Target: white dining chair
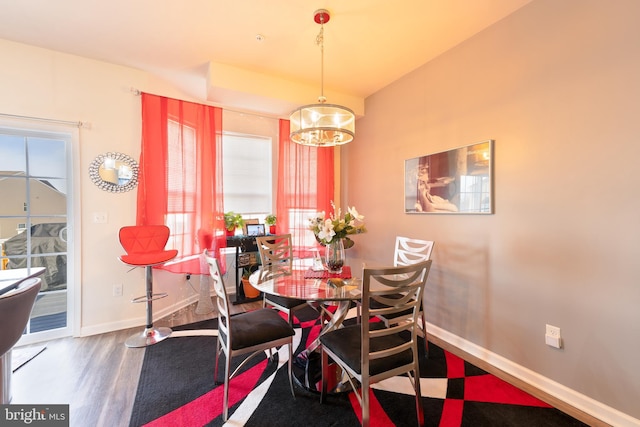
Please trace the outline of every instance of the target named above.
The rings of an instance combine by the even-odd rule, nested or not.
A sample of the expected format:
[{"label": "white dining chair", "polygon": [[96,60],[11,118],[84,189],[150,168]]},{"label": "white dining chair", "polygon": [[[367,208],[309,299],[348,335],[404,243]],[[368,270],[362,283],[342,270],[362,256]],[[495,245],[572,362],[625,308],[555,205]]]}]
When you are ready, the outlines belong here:
[{"label": "white dining chair", "polygon": [[[362,322],[325,333],[319,337],[322,347],[322,381],[321,402],[325,401],[328,390],[329,374],[329,358],[342,369],[361,406],[363,426],[368,426],[370,421],[369,398],[369,390],[371,385],[388,378],[407,374],[414,389],[417,420],[419,424],[423,425],[424,420],[420,387],[420,375],[417,336],[419,313],[425,284],[431,264],[431,260],[405,266],[374,269],[364,268],[362,283]],[[370,322],[378,316],[391,316],[402,320],[388,327],[381,326],[381,322]]]},{"label": "white dining chair", "polygon": [[[225,364],[223,398],[223,422],[228,420],[228,396],[229,382],[250,359],[268,350],[271,358],[271,349],[284,345],[288,345],[288,367],[289,383],[292,395],[295,396],[292,379],[293,337],[294,331],[290,324],[286,321],[274,310],[265,308],[238,314],[232,316],[230,312],[230,304],[223,278],[219,270],[218,260],[210,256],[209,252],[205,249],[204,257],[209,266],[217,303],[218,317],[218,337],[216,347],[214,375],[214,380],[217,381],[220,350],[226,355]],[[251,354],[241,362],[231,374],[231,359],[237,356]]]},{"label": "white dining chair", "polygon": [[[434,241],[430,241],[400,236],[396,237],[394,256],[394,266],[406,266],[425,261],[430,259],[435,244]],[[424,339],[425,349],[425,354],[428,354],[428,346],[426,328],[426,318],[424,308],[424,302],[421,302],[420,309],[421,330],[419,332]],[[399,314],[389,315],[382,314],[377,316],[388,327],[398,322],[401,317]]]},{"label": "white dining chair", "polygon": [[[260,236],[256,238],[256,243],[258,247],[260,257],[263,268],[273,267],[279,265],[286,266],[290,269],[293,264],[293,250],[291,234],[276,235]],[[263,299],[263,307],[271,306],[286,314],[290,325],[293,325],[293,312],[307,306],[307,302],[303,300],[272,295],[264,294]]]}]

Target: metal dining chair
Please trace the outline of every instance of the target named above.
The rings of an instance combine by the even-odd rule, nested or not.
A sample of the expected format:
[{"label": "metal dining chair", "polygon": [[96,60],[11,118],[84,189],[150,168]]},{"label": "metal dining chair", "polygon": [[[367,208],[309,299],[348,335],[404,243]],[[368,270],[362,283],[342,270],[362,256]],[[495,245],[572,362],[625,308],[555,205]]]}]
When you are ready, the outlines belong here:
[{"label": "metal dining chair", "polygon": [[[400,236],[396,236],[394,255],[394,266],[403,266],[410,265],[430,259],[435,243],[432,241],[428,241]],[[420,310],[421,329],[417,332],[424,338],[425,350],[425,354],[428,354],[428,346],[426,330],[426,318],[423,305],[425,303],[421,301]],[[401,318],[400,314],[390,315],[378,315],[378,318],[384,322],[387,327],[395,323]]]},{"label": "metal dining chair", "polygon": [[[271,358],[271,349],[284,345],[288,345],[288,367],[289,383],[293,397],[295,398],[292,379],[293,340],[294,330],[275,310],[264,308],[230,316],[230,304],[217,259],[210,256],[209,252],[205,250],[204,255],[209,267],[217,302],[218,316],[218,338],[216,348],[214,378],[217,382],[218,375],[218,365],[220,350],[226,355],[223,396],[223,419],[226,423],[228,416],[228,394],[229,382],[250,359],[268,350]],[[243,360],[230,375],[231,359],[236,356],[250,353],[250,356]]]},{"label": "metal dining chair", "polygon": [[133,267],[144,267],[146,271],[146,294],[131,301],[135,303],[145,302],[146,306],[146,326],[142,333],[135,334],[127,339],[125,343],[126,347],[143,347],[157,343],[170,336],[172,330],[167,327],[154,327],[152,304],[154,300],[166,297],[167,293],[153,293],[153,280],[152,267],[166,262],[176,257],[178,252],[176,249],[164,250],[170,235],[170,229],[164,225],[144,225],[142,226],[126,226],[121,228],[119,232],[119,239],[123,248],[127,253],[118,257],[122,262]]},{"label": "metal dining chair", "polygon": [[[421,397],[417,334],[420,304],[431,263],[430,260],[406,266],[375,269],[364,268],[362,283],[362,322],[326,333],[320,336],[322,347],[322,380],[321,403],[326,399],[329,377],[329,358],[347,374],[347,378],[361,406],[363,426],[369,426],[369,396],[371,384],[402,374],[408,374],[414,389],[418,424],[423,425],[424,421]],[[402,321],[385,328],[380,322],[370,321],[380,315],[397,315],[402,316]],[[373,308],[378,305],[382,308]]]},{"label": "metal dining chair", "polygon": [[[260,236],[256,238],[256,242],[263,267],[271,267],[281,265],[291,268],[293,263],[293,250],[291,233],[278,235]],[[263,299],[263,307],[271,306],[286,314],[290,325],[293,325],[293,312],[307,306],[307,302],[303,300],[264,294]]]}]

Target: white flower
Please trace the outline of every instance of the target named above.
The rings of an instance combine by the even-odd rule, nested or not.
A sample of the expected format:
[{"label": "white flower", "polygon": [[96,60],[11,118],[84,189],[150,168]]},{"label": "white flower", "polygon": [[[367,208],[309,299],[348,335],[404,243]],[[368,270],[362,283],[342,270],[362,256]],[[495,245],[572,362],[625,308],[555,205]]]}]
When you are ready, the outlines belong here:
[{"label": "white flower", "polygon": [[324,211],[316,213],[316,215],[309,218],[309,228],[314,234],[317,240],[324,245],[331,243],[334,239],[348,239],[347,235],[356,234],[367,232],[363,221],[364,216],[359,214],[354,206],[349,208],[347,214],[343,217],[340,209],[336,209],[335,204],[331,201],[332,211],[328,217]]},{"label": "white flower", "polygon": [[351,215],[351,216],[359,221],[363,221],[364,220],[364,216],[359,214],[356,209],[355,206],[354,207],[350,207],[349,206],[348,211]]},{"label": "white flower", "polygon": [[330,219],[326,219],[328,220],[325,220],[318,234],[318,236],[321,240],[330,241],[335,235],[334,227],[333,223]]}]

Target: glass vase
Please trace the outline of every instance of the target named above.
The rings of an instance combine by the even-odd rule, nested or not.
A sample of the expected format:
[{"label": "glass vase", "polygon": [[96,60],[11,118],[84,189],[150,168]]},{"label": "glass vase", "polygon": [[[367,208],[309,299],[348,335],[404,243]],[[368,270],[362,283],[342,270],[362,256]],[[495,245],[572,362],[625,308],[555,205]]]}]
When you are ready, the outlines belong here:
[{"label": "glass vase", "polygon": [[325,261],[328,273],[331,274],[338,274],[342,273],[342,269],[345,263],[345,251],[342,239],[334,239],[332,242],[326,245],[326,252]]}]

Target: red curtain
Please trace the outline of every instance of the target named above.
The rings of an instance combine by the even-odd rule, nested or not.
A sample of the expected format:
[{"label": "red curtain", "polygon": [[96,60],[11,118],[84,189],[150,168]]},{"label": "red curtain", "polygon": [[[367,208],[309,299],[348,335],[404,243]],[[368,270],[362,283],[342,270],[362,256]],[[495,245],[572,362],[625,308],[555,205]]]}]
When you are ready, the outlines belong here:
[{"label": "red curtain", "polygon": [[289,138],[290,130],[290,121],[281,119],[279,123],[279,145],[278,178],[276,210],[278,233],[291,233],[294,247],[294,256],[302,258],[310,256],[312,248],[317,246],[313,235],[308,229],[308,219],[319,211],[331,212],[331,203],[334,193],[334,150],[331,146],[321,148],[304,146],[291,142]]},{"label": "red curtain", "polygon": [[208,269],[201,262],[199,255],[206,247],[218,255],[220,249],[227,245],[224,231],[222,173],[222,109],[214,107],[143,93],[142,98],[142,147],[140,161],[136,224],[141,225],[166,224],[171,230],[171,236],[167,246],[179,250],[179,259],[162,267],[176,273],[208,274]]}]

